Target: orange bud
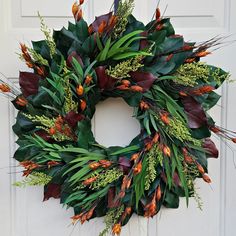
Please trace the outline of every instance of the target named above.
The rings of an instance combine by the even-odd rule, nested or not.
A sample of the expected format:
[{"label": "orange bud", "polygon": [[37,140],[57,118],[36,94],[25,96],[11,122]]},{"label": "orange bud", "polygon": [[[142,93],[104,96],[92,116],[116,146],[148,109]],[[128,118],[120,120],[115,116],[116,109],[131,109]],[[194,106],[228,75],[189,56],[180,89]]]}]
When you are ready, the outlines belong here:
[{"label": "orange bud", "polygon": [[126,207],[125,212],[127,215],[130,215],[132,211],[132,208],[130,207]]},{"label": "orange bud", "polygon": [[152,148],[153,144],[154,143],[151,142],[147,143],[145,147],[145,151],[148,151]]},{"label": "orange bud", "polygon": [[204,168],[199,164],[197,164],[198,171],[202,174],[206,173],[205,172]]},{"label": "orange bud", "polygon": [[151,107],[148,105],[149,104],[144,101],[141,101],[140,104],[140,109],[143,110],[147,110]]},{"label": "orange bud", "polygon": [[11,91],[10,87],[6,84],[0,84],[0,91],[3,92],[10,92]]},{"label": "orange bud", "polygon": [[185,60],[185,63],[193,63],[195,60],[195,58],[189,58]]},{"label": "orange bud", "polygon": [[142,170],[142,162],[140,161],[134,168],[134,173],[135,175],[139,174]]},{"label": "orange bud", "polygon": [[158,133],[156,133],[155,136],[154,136],[152,141],[154,142],[152,143],[158,143],[160,136],[160,134]]},{"label": "orange bud", "polygon": [[97,162],[96,162],[89,164],[89,168],[93,170],[95,170],[100,167],[101,164]]},{"label": "orange bud", "polygon": [[143,92],[143,88],[137,85],[134,85],[130,87],[131,91],[136,92]]},{"label": "orange bud", "polygon": [[160,118],[164,124],[169,125],[170,121],[169,118],[168,113],[162,113],[161,115],[160,113]]},{"label": "orange bud", "polygon": [[191,156],[185,155],[184,159],[186,163],[191,164],[193,163],[193,160]]},{"label": "orange bud", "polygon": [[219,133],[221,131],[218,127],[212,126],[211,125],[210,130],[215,133]]},{"label": "orange bud", "polygon": [[158,202],[161,198],[161,196],[162,194],[160,185],[159,185],[156,192],[156,198]]},{"label": "orange bud", "polygon": [[83,180],[83,185],[87,186],[88,185],[89,185],[95,181],[96,181],[97,177],[92,177],[88,179],[87,178],[84,182]]},{"label": "orange bud", "polygon": [[210,177],[206,174],[202,174],[204,175],[202,177],[205,182],[210,183],[212,182]]},{"label": "orange bud", "polygon": [[22,98],[18,98],[16,101],[16,104],[23,107],[27,105],[28,103],[28,102],[24,97],[20,97]]},{"label": "orange bud", "polygon": [[93,209],[90,209],[86,215],[86,220],[89,220],[92,216],[94,212],[95,207],[91,208]]},{"label": "orange bud", "polygon": [[112,162],[107,160],[99,160],[100,165],[101,164],[103,168],[107,168],[111,166],[112,164]]},{"label": "orange bud", "polygon": [[186,93],[182,91],[180,91],[179,94],[180,96],[184,97],[188,96],[187,93]]},{"label": "orange bud", "polygon": [[84,0],[80,0],[80,4],[81,6],[84,2]]},{"label": "orange bud", "polygon": [[56,122],[55,125],[55,129],[60,132],[62,132],[62,125],[61,124]]},{"label": "orange bud", "polygon": [[184,45],[182,48],[182,51],[188,51],[193,49],[194,47],[190,45],[186,45],[188,44]]},{"label": "orange bud", "polygon": [[81,10],[80,4],[79,4],[76,2],[75,2],[72,7],[72,12],[74,17],[76,21],[79,21],[82,17],[83,13],[82,12],[82,8]]},{"label": "orange bud", "polygon": [[168,62],[173,58],[174,54],[171,54],[167,56],[166,61],[167,62]]},{"label": "orange bud", "polygon": [[121,231],[121,224],[119,223],[117,224],[115,224],[112,229],[113,234],[118,235],[120,235]]},{"label": "orange bud", "polygon": [[123,80],[122,79],[121,84],[127,87],[129,87],[131,83],[130,82],[129,80]]},{"label": "orange bud", "polygon": [[90,35],[93,33],[93,28],[92,24],[88,27],[88,31]]},{"label": "orange bud", "polygon": [[78,85],[76,89],[76,92],[78,96],[79,96],[83,95],[84,91],[84,89],[82,85]]},{"label": "orange bud", "polygon": [[85,101],[81,99],[80,102],[80,107],[83,112],[85,110],[87,105]]},{"label": "orange bud", "polygon": [[201,51],[203,52],[199,52],[194,55],[197,57],[204,57],[212,53],[207,51]]},{"label": "orange bud", "polygon": [[55,127],[51,127],[49,130],[49,134],[51,135],[55,135],[56,134],[56,130]]},{"label": "orange bud", "polygon": [[135,161],[139,158],[140,154],[141,153],[136,153],[131,156],[131,161]]},{"label": "orange bud", "polygon": [[89,75],[87,75],[85,81],[85,83],[87,86],[90,85],[91,82],[93,78]]},{"label": "orange bud", "polygon": [[51,161],[47,162],[47,164],[48,168],[50,168],[54,166],[61,164],[60,163],[56,161]]},{"label": "orange bud", "polygon": [[236,138],[232,138],[231,141],[235,143],[236,143]]},{"label": "orange bud", "polygon": [[171,155],[171,151],[169,147],[168,146],[164,146],[163,148],[163,152],[166,156],[170,157]]},{"label": "orange bud", "polygon": [[160,8],[157,8],[156,11],[156,20],[158,21],[160,19],[161,15]]},{"label": "orange bud", "polygon": [[122,90],[126,90],[130,89],[126,86],[122,84],[122,85],[116,87],[117,89]]},{"label": "orange bud", "polygon": [[45,73],[43,68],[41,67],[36,66],[36,70],[38,74],[39,75],[44,76]]},{"label": "orange bud", "polygon": [[118,198],[124,198],[125,194],[125,191],[121,190],[119,194],[118,193]]},{"label": "orange bud", "polygon": [[107,23],[104,21],[102,21],[98,28],[98,33],[101,34],[103,33],[106,27]]}]

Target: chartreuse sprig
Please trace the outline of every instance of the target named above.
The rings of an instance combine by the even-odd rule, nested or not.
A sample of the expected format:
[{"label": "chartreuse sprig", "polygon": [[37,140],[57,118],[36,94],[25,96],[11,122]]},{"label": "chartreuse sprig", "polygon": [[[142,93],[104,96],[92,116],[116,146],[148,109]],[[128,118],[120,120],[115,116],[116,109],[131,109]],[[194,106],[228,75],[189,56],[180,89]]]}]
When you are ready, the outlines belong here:
[{"label": "chartreuse sprig", "polygon": [[120,37],[125,30],[128,23],[128,17],[132,12],[134,8],[134,0],[125,0],[123,3],[122,0],[119,3],[119,5],[116,14],[117,18],[117,22],[113,30],[112,34],[115,39]]},{"label": "chartreuse sprig", "polygon": [[74,111],[76,112],[78,108],[78,103],[77,103],[73,100],[73,96],[71,88],[69,79],[66,79],[64,88],[65,94],[65,98],[64,107],[65,113],[69,113],[70,111]]},{"label": "chartreuse sprig", "polygon": [[94,177],[97,179],[93,182],[92,182],[90,186],[92,190],[99,189],[105,187],[109,184],[119,179],[123,174],[124,173],[120,170],[116,168],[111,169],[105,170],[101,172],[100,173],[96,172],[91,175],[92,179]]},{"label": "chartreuse sprig", "polygon": [[38,53],[32,48],[27,47],[28,50],[30,54],[34,61],[35,62],[41,65],[48,66],[48,61],[41,56],[42,55]]},{"label": "chartreuse sprig", "polygon": [[106,226],[104,230],[98,235],[100,236],[106,236],[109,232],[110,228],[115,224],[116,224],[119,219],[124,211],[124,205],[119,206],[121,207],[115,208],[111,208],[107,213],[104,219],[104,222]]},{"label": "chartreuse sprig", "polygon": [[34,186],[44,186],[48,184],[52,179],[52,177],[41,172],[32,172],[29,176],[25,177],[22,181],[16,182],[12,185],[19,187]]},{"label": "chartreuse sprig", "polygon": [[51,30],[48,27],[45,23],[43,18],[38,11],[38,16],[40,20],[41,28],[42,33],[45,35],[46,42],[48,46],[50,51],[50,55],[53,56],[56,52],[56,44],[52,36]]}]

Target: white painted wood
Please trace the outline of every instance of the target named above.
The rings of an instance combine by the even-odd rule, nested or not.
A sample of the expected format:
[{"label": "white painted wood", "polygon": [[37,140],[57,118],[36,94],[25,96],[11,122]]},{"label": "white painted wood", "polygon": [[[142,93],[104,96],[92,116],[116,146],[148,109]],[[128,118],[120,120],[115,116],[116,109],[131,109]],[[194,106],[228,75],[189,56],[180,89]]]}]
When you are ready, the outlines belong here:
[{"label": "white painted wood", "polygon": [[[17,189],[10,184],[20,178],[20,174],[8,173],[20,170],[14,167],[16,163],[11,158],[15,145],[13,144],[14,138],[9,126],[14,123],[15,114],[9,102],[0,96],[0,150],[1,154],[0,163],[0,235],[7,236],[49,236],[53,235],[62,236],[76,235],[95,236],[103,228],[102,219],[96,219],[82,226],[68,227],[70,223],[70,218],[73,214],[72,210],[62,209],[57,199],[42,203],[42,188]],[[209,161],[209,172],[213,179],[211,187],[198,180],[199,192],[204,200],[204,212],[197,210],[195,202],[191,199],[189,208],[187,210],[184,199],[181,200],[180,208],[176,210],[162,209],[157,217],[147,220],[140,217],[134,216],[122,232],[122,236],[180,236],[195,236],[199,235],[220,236],[235,236],[234,222],[236,217],[236,170],[233,163],[234,153],[221,142],[221,159]],[[37,10],[41,12],[50,27],[59,28],[67,24],[67,20],[72,20],[70,13],[72,1],[53,0],[49,1],[23,0],[0,0],[0,71],[10,78],[17,77],[19,70],[26,70],[25,66],[18,61],[15,53],[18,49],[18,41],[24,41],[30,44],[30,40],[36,40],[42,38],[39,28],[39,22],[36,16]],[[179,1],[171,0],[161,0],[160,4],[162,12],[167,4],[166,16],[172,16],[177,33],[184,34],[187,40],[203,41],[218,34],[225,35],[236,33],[236,18],[235,14],[236,2],[228,0],[183,0]],[[105,145],[126,145],[137,134],[139,127],[131,117],[133,112],[119,101],[115,103],[108,102],[98,105],[94,128],[94,132],[98,140]],[[212,112],[218,123],[225,127],[236,130],[235,118],[236,110],[234,103],[236,84],[230,84],[222,89],[223,100]],[[235,59],[236,46],[232,45],[222,50],[217,51],[207,59],[210,63],[222,66],[231,72],[234,78],[236,74]],[[85,0],[85,17],[91,21],[95,15],[107,13],[112,5],[112,0]],[[147,22],[154,13],[157,0],[136,0],[136,8],[134,13],[137,18]],[[110,133],[105,133],[102,129],[107,129]]]}]

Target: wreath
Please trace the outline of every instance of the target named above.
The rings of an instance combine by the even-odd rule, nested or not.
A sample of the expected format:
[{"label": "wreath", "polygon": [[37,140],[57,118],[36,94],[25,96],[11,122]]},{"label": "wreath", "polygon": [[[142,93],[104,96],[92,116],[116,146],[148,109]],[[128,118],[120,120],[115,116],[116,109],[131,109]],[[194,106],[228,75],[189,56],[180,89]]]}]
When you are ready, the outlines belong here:
[{"label": "wreath", "polygon": [[[116,11],[98,17],[89,26],[82,17],[82,8],[83,0],[73,5],[72,10],[76,23],[69,22],[68,28],[51,33],[40,14],[41,29],[45,36],[45,40],[33,42],[31,48],[22,43],[20,57],[33,72],[20,72],[19,79],[20,90],[12,84],[1,81],[0,88],[2,93],[9,95],[18,113],[13,130],[18,137],[18,148],[13,156],[23,168],[24,181],[15,183],[16,186],[37,185],[44,185],[44,200],[51,198],[60,198],[62,204],[74,208],[73,223],[84,222],[95,217],[105,216],[106,229],[99,235],[104,235],[112,229],[113,234],[119,235],[122,227],[128,222],[133,213],[147,217],[152,217],[157,214],[161,207],[177,208],[179,204],[179,197],[185,197],[188,205],[189,197],[199,199],[195,187],[195,178],[202,178],[207,184],[211,182],[207,169],[207,158],[218,156],[218,150],[210,138],[211,132],[236,142],[229,132],[217,126],[208,113],[211,108],[215,106],[220,97],[215,91],[230,75],[220,68],[199,61],[212,52],[208,49],[219,45],[222,39],[216,37],[202,43],[186,42],[181,35],[176,35],[169,19],[162,17],[158,7],[154,19],[146,25],[136,19],[132,14],[134,0],[121,1]],[[134,117],[139,121],[141,128],[140,134],[126,147],[113,146],[105,147],[97,143],[91,130],[91,121],[95,113],[96,105],[110,97],[121,98],[134,109]],[[201,207],[200,199],[197,204]]]}]

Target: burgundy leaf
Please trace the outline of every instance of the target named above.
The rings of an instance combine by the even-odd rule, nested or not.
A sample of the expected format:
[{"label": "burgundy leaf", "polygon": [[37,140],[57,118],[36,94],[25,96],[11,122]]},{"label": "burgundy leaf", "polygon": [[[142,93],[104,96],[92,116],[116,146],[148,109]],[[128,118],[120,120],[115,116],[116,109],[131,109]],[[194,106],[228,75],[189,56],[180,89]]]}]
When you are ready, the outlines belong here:
[{"label": "burgundy leaf", "polygon": [[51,137],[47,132],[43,130],[38,130],[40,131],[36,131],[35,134],[40,137],[46,141],[48,141],[52,138]]},{"label": "burgundy leaf", "polygon": [[104,66],[100,66],[95,69],[98,79],[98,85],[101,90],[106,90],[113,89],[116,82],[116,80],[110,76],[107,75],[105,71],[106,71],[106,67]]},{"label": "burgundy leaf", "polygon": [[202,126],[207,124],[207,118],[205,113],[201,105],[192,97],[190,96],[189,96],[182,98],[182,102],[188,118],[188,123],[190,128],[199,128]]},{"label": "burgundy leaf", "polygon": [[45,186],[44,197],[43,201],[46,201],[50,199],[50,198],[54,198],[56,199],[60,198],[61,192],[61,186],[57,184],[52,183],[50,184],[46,187]]},{"label": "burgundy leaf", "polygon": [[70,112],[66,114],[65,119],[65,120],[73,129],[77,124],[77,123],[83,119],[84,119],[84,115],[79,114],[73,111],[70,111]]},{"label": "burgundy leaf", "polygon": [[107,23],[105,24],[108,25],[109,21],[112,16],[112,12],[109,13],[104,15],[102,15],[100,16],[95,18],[95,20],[92,24],[93,30],[94,32],[98,32],[99,27],[103,22]]},{"label": "burgundy leaf", "polygon": [[129,172],[131,165],[131,163],[129,159],[125,157],[119,157],[119,161],[118,162],[120,166],[121,169],[125,174]]},{"label": "burgundy leaf", "polygon": [[74,58],[78,61],[82,68],[84,65],[82,59],[79,54],[75,51],[74,51],[68,56],[67,61],[67,65],[68,67],[72,67],[72,59]]},{"label": "burgundy leaf", "polygon": [[145,72],[138,71],[134,72],[131,72],[130,74],[133,81],[137,83],[137,85],[142,87],[144,90],[145,91],[149,90],[152,85],[156,79],[156,78],[152,73],[148,72]]},{"label": "burgundy leaf", "polygon": [[[147,39],[141,39],[140,44],[140,50],[142,50],[148,47],[149,44]],[[147,37],[148,36],[148,32],[146,31],[142,32],[140,35],[143,37]]]},{"label": "burgundy leaf", "polygon": [[29,72],[20,72],[19,77],[19,82],[23,96],[26,97],[33,95],[38,93],[39,81],[42,77],[36,74]]},{"label": "burgundy leaf", "polygon": [[210,157],[214,158],[218,158],[219,154],[219,152],[215,144],[210,138],[206,138],[203,143],[203,147],[207,153],[207,156]]}]

